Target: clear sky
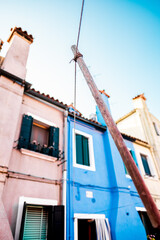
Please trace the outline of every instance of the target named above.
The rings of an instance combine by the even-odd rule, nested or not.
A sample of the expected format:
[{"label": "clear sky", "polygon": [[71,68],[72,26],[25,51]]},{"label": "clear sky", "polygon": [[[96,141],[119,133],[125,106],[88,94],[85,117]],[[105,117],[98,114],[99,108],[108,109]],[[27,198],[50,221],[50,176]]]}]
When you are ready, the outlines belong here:
[{"label": "clear sky", "polygon": [[[110,104],[112,113],[115,120],[132,110],[132,98],[139,94],[144,93],[147,100],[147,104],[150,111],[160,120],[160,109],[159,105],[160,97],[160,0],[85,0],[84,12],[82,24],[79,48],[90,71],[99,89],[105,89],[106,93],[110,95]],[[73,56],[70,46],[76,43],[81,6],[82,0],[6,0],[0,2],[0,37],[5,43],[1,55],[4,55],[8,45],[6,41],[10,33],[10,28],[16,26],[21,28],[34,36],[34,41],[31,47],[27,67],[27,76],[26,80],[31,83],[34,88],[59,99],[65,103],[70,104],[74,99],[74,63],[69,63]],[[91,113],[95,112],[95,103],[93,98],[80,70],[77,67],[77,108],[86,118]]]}]

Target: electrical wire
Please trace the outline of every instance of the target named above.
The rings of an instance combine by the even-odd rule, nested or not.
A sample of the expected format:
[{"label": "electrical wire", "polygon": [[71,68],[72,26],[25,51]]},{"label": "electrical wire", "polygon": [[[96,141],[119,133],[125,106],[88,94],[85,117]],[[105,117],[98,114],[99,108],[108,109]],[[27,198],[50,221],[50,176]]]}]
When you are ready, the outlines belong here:
[{"label": "electrical wire", "polygon": [[[76,95],[77,81],[77,64],[75,59],[74,78],[74,105],[73,103],[74,109],[74,134],[73,139],[75,144],[74,145],[75,149],[76,147],[76,136],[75,132],[76,124],[76,101],[77,93]],[[83,14],[84,4],[84,2],[86,1],[82,0],[81,12],[80,16],[79,25],[77,39],[76,50],[76,54],[77,56],[79,42],[80,38],[81,27]],[[72,189],[73,191],[72,195],[73,205],[72,207],[74,208],[74,184],[73,187]],[[72,174],[72,178],[73,184],[74,182],[74,167],[71,169],[73,169]]]}]

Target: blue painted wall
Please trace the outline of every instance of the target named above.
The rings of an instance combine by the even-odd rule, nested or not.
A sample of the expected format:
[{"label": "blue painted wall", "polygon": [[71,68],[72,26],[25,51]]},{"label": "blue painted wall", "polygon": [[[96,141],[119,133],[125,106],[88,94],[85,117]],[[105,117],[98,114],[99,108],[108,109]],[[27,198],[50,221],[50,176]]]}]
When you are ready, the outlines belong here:
[{"label": "blue painted wall", "polygon": [[[112,240],[133,240],[138,239],[142,240],[146,239],[146,236],[144,228],[139,216],[135,208],[137,206],[143,206],[131,179],[126,177],[123,163],[118,151],[108,130],[104,131],[98,130],[93,126],[78,120],[76,120],[76,129],[91,135],[93,139],[93,143],[95,163],[95,171],[86,170],[81,168],[73,167],[73,134],[74,122],[72,117],[68,117],[68,149],[67,178],[67,236],[67,240],[74,239],[74,213],[99,214],[105,214],[106,218],[108,218],[111,226]],[[105,123],[97,107],[98,122]],[[93,192],[93,198],[86,198],[86,191],[90,191]],[[129,148],[133,149],[133,145],[128,141]],[[107,106],[108,104],[108,100],[104,95]]]}]

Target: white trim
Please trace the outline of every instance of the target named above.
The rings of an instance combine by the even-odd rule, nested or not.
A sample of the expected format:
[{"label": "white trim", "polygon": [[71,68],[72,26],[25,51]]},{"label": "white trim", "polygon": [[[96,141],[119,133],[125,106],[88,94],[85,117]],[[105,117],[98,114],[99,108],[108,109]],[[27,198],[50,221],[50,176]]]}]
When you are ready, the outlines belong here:
[{"label": "white trim", "polygon": [[105,219],[105,214],[85,214],[75,213],[74,216],[74,240],[78,240],[78,219]]},{"label": "white trim", "polygon": [[[73,128],[73,135],[72,133],[73,139],[73,167],[75,167],[87,170],[94,171],[95,171],[95,163],[94,156],[93,141],[92,135],[86,133],[78,130],[76,129],[75,128],[75,132]],[[74,132],[76,135],[76,133],[86,137],[87,139],[88,137],[89,147],[89,154],[90,166],[86,166],[81,164],[77,164],[76,161],[76,148],[75,139]]]},{"label": "white trim", "polygon": [[105,214],[86,214],[82,213],[84,214],[79,213],[75,213],[74,216],[74,218],[83,219],[105,219],[105,217],[106,219]]},{"label": "white trim", "polygon": [[[158,179],[157,177],[155,168],[152,160],[149,156],[148,154],[140,152],[140,157],[143,169],[144,175],[145,178]],[[146,174],[142,159],[142,155],[145,156],[149,167],[150,173],[151,171],[151,176]]]},{"label": "white trim", "polygon": [[27,111],[27,115],[34,117],[32,118],[36,120],[37,120],[37,121],[45,124],[49,126],[52,126],[57,127],[55,123],[52,122],[42,118],[32,113],[28,112]]},{"label": "white trim", "polygon": [[58,159],[57,158],[49,156],[45,154],[40,153],[26,149],[22,148],[21,147],[20,151],[22,154],[33,157],[40,159],[46,160],[47,161],[54,162]]},{"label": "white trim", "polygon": [[146,209],[143,207],[136,207],[136,210],[139,211],[146,212]]},{"label": "white trim", "polygon": [[19,238],[21,224],[23,211],[24,203],[25,201],[28,204],[43,205],[43,206],[46,205],[44,206],[52,205],[54,205],[52,206],[57,205],[57,200],[43,199],[37,198],[33,198],[21,196],[19,199],[18,209],[16,225],[15,234],[15,240],[18,240]]}]

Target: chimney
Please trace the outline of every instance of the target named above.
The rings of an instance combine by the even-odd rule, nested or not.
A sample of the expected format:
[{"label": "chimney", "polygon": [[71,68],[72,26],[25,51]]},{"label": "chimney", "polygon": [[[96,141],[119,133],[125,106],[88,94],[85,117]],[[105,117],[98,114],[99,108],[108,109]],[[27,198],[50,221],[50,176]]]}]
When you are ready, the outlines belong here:
[{"label": "chimney", "polygon": [[131,100],[133,100],[133,104],[135,109],[140,109],[141,107],[141,109],[146,107],[146,99],[144,95],[145,94],[141,94],[139,95],[138,95]]},{"label": "chimney", "polygon": [[6,71],[22,79],[25,79],[26,77],[26,67],[29,51],[30,45],[33,41],[33,39],[32,35],[28,35],[28,33],[20,28],[15,27],[14,29],[11,29],[11,33],[9,37],[8,41],[10,45],[7,53],[4,60],[1,68]]},{"label": "chimney", "polygon": [[[105,103],[109,111],[110,113],[111,111],[110,110],[109,101],[107,100],[111,97],[104,91],[106,90],[99,90],[99,92],[100,92]],[[99,106],[96,106],[96,110],[97,120],[99,122],[104,126],[106,126],[106,124],[98,107]]]}]

